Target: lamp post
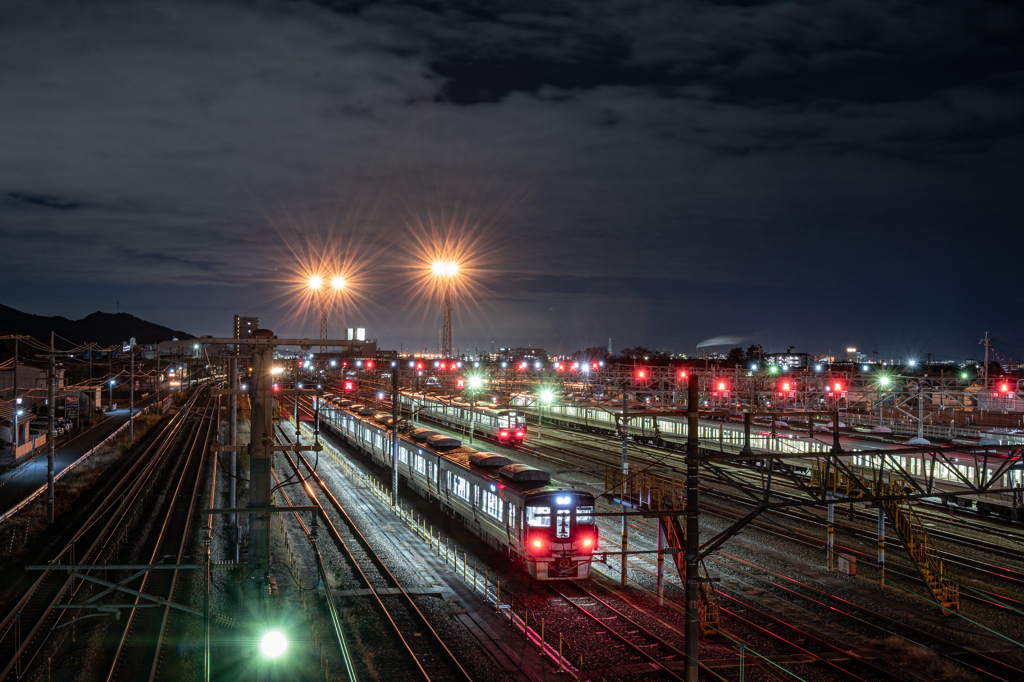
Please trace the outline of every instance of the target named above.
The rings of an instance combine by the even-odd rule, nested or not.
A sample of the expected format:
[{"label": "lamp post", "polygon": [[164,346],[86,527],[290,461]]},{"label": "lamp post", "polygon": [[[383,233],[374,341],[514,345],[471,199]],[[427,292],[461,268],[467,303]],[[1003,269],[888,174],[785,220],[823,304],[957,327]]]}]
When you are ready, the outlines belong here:
[{"label": "lamp post", "polygon": [[[328,319],[327,310],[327,298],[325,294],[325,283],[322,277],[315,275],[309,279],[308,284],[313,291],[320,305],[320,338],[321,342],[320,349],[321,361],[324,361],[327,350],[325,343],[327,336],[327,323]],[[338,275],[332,278],[330,282],[330,287],[332,291],[336,293],[341,291],[345,286],[345,281],[342,276]]]},{"label": "lamp post", "polygon": [[108,407],[112,407],[113,404],[112,399],[112,391],[113,387],[115,384],[115,380],[112,378],[109,383],[109,394]]},{"label": "lamp post", "polygon": [[471,403],[470,408],[470,444],[473,444],[474,440],[475,418],[475,413],[476,393],[482,385],[482,381],[481,377],[477,375],[474,375],[469,378],[468,384]]},{"label": "lamp post", "polygon": [[441,279],[443,289],[443,328],[440,355],[445,358],[452,358],[452,330],[451,325],[452,303],[451,289],[453,281],[459,270],[458,264],[452,261],[435,261],[431,268],[435,276]]}]

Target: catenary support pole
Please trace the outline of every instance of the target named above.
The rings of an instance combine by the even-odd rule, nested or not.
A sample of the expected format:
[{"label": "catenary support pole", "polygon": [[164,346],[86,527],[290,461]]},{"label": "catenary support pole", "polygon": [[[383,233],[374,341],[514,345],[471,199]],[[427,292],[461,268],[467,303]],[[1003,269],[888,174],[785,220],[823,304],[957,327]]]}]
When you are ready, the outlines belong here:
[{"label": "catenary support pole", "polygon": [[18,400],[18,370],[19,348],[18,346],[20,337],[15,335],[14,358],[12,384],[12,407],[13,411],[12,418],[13,427],[12,450],[12,460],[16,460],[17,456],[17,449],[19,446],[19,436],[18,419],[19,415]]},{"label": "catenary support pole", "polygon": [[[237,453],[233,449],[229,454],[230,459],[229,494],[229,506],[237,509]],[[229,408],[230,416],[228,445],[237,446],[237,419],[238,395],[232,393],[229,397]],[[238,389],[237,353],[238,345],[232,348],[229,358],[229,388],[233,390]],[[234,528],[235,544],[235,562],[239,559],[240,531],[236,514],[230,514],[230,522]]]},{"label": "catenary support pole", "polygon": [[664,517],[660,517],[658,521],[658,542],[657,547],[658,551],[657,568],[657,605],[660,607],[664,605],[664,555],[663,551],[665,548],[665,522]]},{"label": "catenary support pole", "polygon": [[[272,417],[272,378],[273,347],[261,345],[256,347],[253,352],[252,398],[249,486],[249,507],[266,508],[271,506],[271,465],[274,441]],[[250,602],[250,614],[263,613],[266,601],[270,543],[270,514],[249,514],[249,552],[247,569],[246,594]],[[253,337],[266,339],[275,338],[270,330],[258,329],[253,332]]]},{"label": "catenary support pole", "polygon": [[130,388],[129,411],[129,436],[130,446],[134,444],[134,408],[135,386],[134,339],[130,340]]},{"label": "catenary support pole", "polygon": [[878,509],[878,573],[879,589],[884,589],[885,555],[885,513],[883,504],[879,504]]},{"label": "catenary support pole", "polygon": [[396,504],[398,500],[399,476],[399,443],[400,393],[400,381],[401,361],[399,357],[393,364],[392,377],[392,417],[393,421],[392,442],[392,497]]},{"label": "catenary support pole", "polygon": [[48,526],[53,527],[55,518],[55,422],[56,400],[55,392],[56,378],[53,332],[51,334],[51,346],[48,367],[48,398],[47,402],[48,408],[48,432],[47,485],[48,497],[47,514]]},{"label": "catenary support pole", "polygon": [[622,483],[621,497],[622,503],[621,544],[622,553],[620,582],[623,587],[627,584],[627,572],[628,528],[628,518],[627,514],[628,508],[626,501],[627,480],[629,475],[628,454],[628,438],[629,428],[628,405],[628,393],[624,387],[622,398]]},{"label": "catenary support pole", "polygon": [[750,445],[751,431],[751,424],[752,414],[749,410],[744,413],[744,445],[741,454],[751,454],[752,452]]},{"label": "catenary support pole", "polygon": [[833,570],[834,560],[834,512],[833,493],[828,491],[827,496],[829,502],[827,508],[827,571],[830,572]]},{"label": "catenary support pole", "polygon": [[700,629],[698,603],[699,506],[698,508],[699,464],[699,382],[696,377],[691,377],[688,383],[687,417],[688,431],[687,435],[686,522],[685,574],[686,586],[685,629],[685,679],[689,682],[696,682],[698,678],[698,634]]}]

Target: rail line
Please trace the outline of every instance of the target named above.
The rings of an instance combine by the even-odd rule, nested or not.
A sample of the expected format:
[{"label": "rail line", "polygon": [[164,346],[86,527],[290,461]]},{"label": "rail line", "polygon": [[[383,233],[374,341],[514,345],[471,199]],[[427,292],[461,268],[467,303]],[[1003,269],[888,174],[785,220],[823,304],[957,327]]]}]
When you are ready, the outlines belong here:
[{"label": "rail line", "polygon": [[[49,563],[54,564],[86,565],[96,563],[129,521],[154,474],[160,467],[173,445],[185,432],[187,423],[185,416],[198,400],[199,392],[193,394],[177,413],[166,422],[144,450],[136,456],[133,462],[65,545]],[[13,676],[19,678],[30,668],[52,633],[71,619],[65,617],[68,609],[56,607],[67,594],[72,600],[79,592],[85,582],[81,575],[95,577],[96,570],[69,571],[48,569],[43,571],[0,623],[0,660],[4,666],[0,674],[0,680]]]},{"label": "rail line", "polygon": [[[180,564],[186,549],[196,510],[209,441],[214,431],[213,425],[216,420],[212,418],[202,418],[188,448],[188,454],[182,467],[146,564],[155,565],[171,558],[175,564]],[[106,680],[112,682],[123,680],[152,680],[156,677],[171,608],[166,604],[159,608],[133,608],[130,612]],[[150,571],[144,575],[138,590],[171,602],[179,576],[179,569]],[[144,603],[140,597],[136,597],[134,604]]]},{"label": "rail line", "polygon": [[[283,456],[297,477],[306,482],[300,486],[313,505],[320,507],[320,516],[339,551],[343,554],[372,596],[382,616],[386,619],[412,664],[416,675],[427,680],[473,680],[462,666],[409,594],[394,576],[358,529],[356,525],[324,481],[301,453],[297,453],[294,460],[288,452],[282,452]],[[309,486],[309,481],[313,481],[331,505],[333,515]],[[426,631],[429,637],[408,637],[406,633]],[[282,427],[278,426],[281,439],[285,442],[290,442]],[[331,517],[341,520],[342,528],[335,524]],[[333,598],[328,587],[328,597]]]}]

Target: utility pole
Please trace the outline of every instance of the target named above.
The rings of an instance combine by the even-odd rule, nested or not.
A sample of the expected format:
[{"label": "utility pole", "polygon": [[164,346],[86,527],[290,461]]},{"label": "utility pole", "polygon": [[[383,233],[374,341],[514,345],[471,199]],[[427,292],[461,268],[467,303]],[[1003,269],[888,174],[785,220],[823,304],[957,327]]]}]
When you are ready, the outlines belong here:
[{"label": "utility pole", "polygon": [[621,539],[622,558],[620,582],[622,586],[626,586],[627,580],[628,521],[626,497],[626,488],[629,469],[628,464],[628,436],[629,428],[628,405],[628,393],[624,385],[623,390],[622,407],[622,488],[620,497],[622,501]]},{"label": "utility pole", "polygon": [[698,682],[698,637],[700,629],[698,605],[698,587],[699,519],[698,497],[699,475],[699,382],[692,376],[688,382],[687,421],[686,492],[685,567],[686,594],[685,615],[685,678],[687,682]]},{"label": "utility pole", "polygon": [[[275,439],[272,420],[273,347],[269,345],[258,345],[253,349],[252,406],[251,425],[249,507],[265,509],[272,505],[271,492],[271,464]],[[262,613],[266,604],[267,580],[269,574],[270,526],[270,517],[267,512],[249,514],[249,551],[245,592]],[[260,339],[274,338],[271,331],[261,329],[253,331],[253,337]]]},{"label": "utility pole", "polygon": [[987,391],[988,385],[988,370],[989,358],[990,340],[988,337],[988,333],[986,330],[984,339],[980,340],[979,345],[984,345],[984,361],[982,373],[983,379],[983,386]]},{"label": "utility pole", "polygon": [[54,333],[51,331],[51,346],[48,367],[48,443],[47,476],[48,504],[47,512],[48,526],[53,527],[55,518],[55,481],[54,477],[55,459],[55,409],[56,398],[55,391],[56,387],[54,341]]},{"label": "utility pole", "polygon": [[129,351],[130,355],[130,390],[129,413],[129,424],[130,446],[134,446],[134,404],[135,386],[134,343],[134,337],[131,338]]},{"label": "utility pole", "polygon": [[400,374],[401,362],[400,359],[393,362],[392,379],[392,409],[393,431],[392,474],[392,484],[393,502],[397,507],[398,501],[399,477],[399,441],[398,437],[399,431],[400,403]]},{"label": "utility pole", "polygon": [[13,438],[12,459],[16,461],[17,455],[17,449],[19,445],[18,420],[19,411],[18,406],[18,372],[19,336],[14,336],[15,345],[12,384],[12,401],[13,413],[12,417],[13,427]]},{"label": "utility pole", "polygon": [[[230,454],[229,503],[230,508],[237,508],[237,451],[231,449]],[[237,418],[238,394],[232,393],[229,398],[229,410],[230,414],[229,429],[229,446],[237,447]],[[233,391],[238,389],[237,354],[238,345],[234,345],[229,360],[229,388]],[[234,528],[235,544],[235,561],[238,562],[240,550],[240,527],[237,521],[237,514],[231,514],[230,519]]]}]

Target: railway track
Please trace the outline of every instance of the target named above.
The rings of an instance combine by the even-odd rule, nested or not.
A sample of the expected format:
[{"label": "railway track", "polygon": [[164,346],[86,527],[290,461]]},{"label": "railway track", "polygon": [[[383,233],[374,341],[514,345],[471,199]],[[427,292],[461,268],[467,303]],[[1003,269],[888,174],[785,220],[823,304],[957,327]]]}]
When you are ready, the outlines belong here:
[{"label": "railway track", "polygon": [[[320,508],[320,515],[339,552],[343,555],[360,587],[368,591],[379,617],[380,624],[373,629],[377,637],[386,634],[394,644],[384,649],[393,653],[391,663],[377,662],[378,666],[403,679],[416,678],[435,681],[472,679],[417,605],[412,597],[394,576],[358,529],[356,525],[323,480],[302,454],[297,453],[295,459],[285,451],[281,455],[297,480],[280,488],[283,494],[286,488],[299,491],[310,503]],[[282,428],[278,427],[282,441],[290,442]],[[319,495],[313,492],[314,486],[320,490]],[[403,678],[402,670],[408,671]]]},{"label": "railway track", "polygon": [[[173,444],[187,433],[188,425],[185,416],[198,401],[200,393],[194,393],[176,415],[167,420],[104,498],[81,524],[68,543],[51,558],[48,564],[77,566],[99,563],[104,556],[117,549],[117,537],[124,534],[133,521],[138,521],[140,507],[146,496],[147,488],[173,448]],[[34,665],[54,633],[78,618],[71,615],[73,609],[57,608],[62,601],[71,603],[81,593],[87,581],[80,576],[97,577],[98,569],[82,569],[76,572],[48,569],[43,571],[0,623],[0,680],[20,678]]]},{"label": "railway track", "polygon": [[[219,423],[219,418],[201,417],[187,450],[187,455],[173,490],[163,510],[163,519],[155,538],[149,543],[151,547],[146,563],[153,565],[163,563],[181,564],[197,517],[197,506],[201,499],[200,489],[210,438],[217,433],[213,424]],[[110,682],[152,680],[157,677],[165,635],[172,610],[170,605],[154,608],[137,608],[130,611],[106,679]],[[139,590],[172,603],[180,571],[174,570],[152,570],[144,575]],[[137,605],[147,603],[137,596],[133,602]],[[164,676],[174,676],[165,669],[174,665],[165,664]]]},{"label": "railway track", "polygon": [[[994,682],[1009,682],[1024,678],[1024,671],[981,651],[954,642],[946,638],[910,625],[902,620],[882,614],[824,590],[732,554],[720,551],[721,558],[710,557],[710,561],[726,570],[786,595],[787,601],[799,601],[823,612],[840,616],[852,625],[869,630],[873,638],[896,636],[916,645],[940,650],[940,655],[949,661],[973,671]],[[759,618],[768,620],[770,627],[791,630],[796,638],[807,639],[815,636],[771,614],[734,594],[719,590],[719,594],[747,611],[756,611]],[[630,566],[652,578],[656,577],[652,560],[643,554],[629,561]],[[633,526],[644,535],[645,545],[655,546],[655,531],[652,523],[640,519],[641,525]],[[681,597],[685,597],[681,586],[669,578],[666,582],[666,592],[671,588]],[[741,564],[778,579],[777,581],[740,568],[735,564]],[[737,611],[722,608],[722,612],[735,619],[739,618]],[[846,652],[821,639],[821,644],[838,652]],[[609,545],[615,545],[615,539],[612,534],[602,540]],[[873,665],[875,674],[887,674]],[[649,591],[645,586],[637,584],[640,589]]]}]

